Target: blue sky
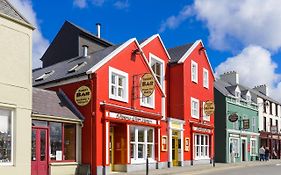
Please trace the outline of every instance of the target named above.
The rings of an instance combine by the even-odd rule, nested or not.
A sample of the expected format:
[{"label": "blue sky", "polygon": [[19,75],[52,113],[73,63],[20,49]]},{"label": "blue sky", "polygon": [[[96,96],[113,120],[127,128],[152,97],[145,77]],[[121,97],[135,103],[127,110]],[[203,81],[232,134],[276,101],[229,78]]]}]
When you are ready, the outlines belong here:
[{"label": "blue sky", "polygon": [[33,57],[34,68],[40,65],[38,59],[55,36],[58,31],[66,19],[96,34],[96,29],[95,25],[98,21],[102,24],[101,31],[101,37],[117,44],[125,41],[133,37],[140,39],[146,38],[156,33],[160,34],[167,48],[196,41],[201,38],[205,45],[211,63],[217,75],[226,71],[235,70],[240,74],[240,82],[252,87],[261,84],[267,84],[271,90],[271,94],[280,94],[278,98],[281,98],[281,58],[280,60],[281,36],[280,32],[281,24],[281,16],[279,10],[281,3],[275,0],[260,1],[256,0],[238,0],[234,1],[224,0],[173,0],[175,1],[145,0],[140,1],[132,0],[70,0],[50,1],[28,0],[11,0],[16,7],[38,28],[34,33],[33,50]]}]

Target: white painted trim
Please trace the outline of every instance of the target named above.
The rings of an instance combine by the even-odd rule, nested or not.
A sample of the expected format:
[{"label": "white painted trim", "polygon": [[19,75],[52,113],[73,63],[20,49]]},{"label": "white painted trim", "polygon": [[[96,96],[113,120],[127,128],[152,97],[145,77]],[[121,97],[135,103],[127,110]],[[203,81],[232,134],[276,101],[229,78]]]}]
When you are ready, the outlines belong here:
[{"label": "white painted trim", "polygon": [[142,43],[140,45],[141,49],[142,48],[145,46],[157,37],[158,37],[165,51],[166,55],[167,55],[169,60],[171,59],[169,54],[168,53],[168,52],[159,34],[155,34],[153,35],[147,39]]},{"label": "white painted trim", "polygon": [[227,132],[230,133],[241,134],[245,134],[259,136],[260,134],[259,133],[244,131],[231,129],[227,129]]},{"label": "white painted trim", "polygon": [[[191,110],[190,110],[192,118],[194,118],[199,119],[200,115],[200,104],[198,99],[191,97],[191,102],[190,100],[191,104],[190,102],[191,108],[190,107]],[[194,116],[192,113],[192,109],[194,109],[192,107],[192,103],[193,101],[198,103],[198,110],[197,108],[198,112],[198,116]]]},{"label": "white painted trim", "polygon": [[[165,91],[164,83],[165,77],[165,72],[166,66],[165,68],[165,63],[162,59],[151,53],[149,53],[149,65],[151,69],[152,59],[161,64],[162,64],[161,69],[161,82],[159,82],[159,83],[163,89],[164,93]],[[157,78],[156,81],[158,81]]]},{"label": "white painted trim", "polygon": [[110,60],[120,52],[124,49],[130,44],[134,41],[136,41],[136,38],[132,38],[130,39],[117,48],[103,59],[98,63],[91,68],[85,73],[90,74],[92,74],[93,73],[106,63]]},{"label": "white painted trim", "polygon": [[[258,151],[258,142],[257,138],[250,138],[250,156],[257,156],[259,154]],[[255,141],[256,145],[255,151],[256,149],[256,154],[253,154],[252,151],[252,145],[251,141]]]},{"label": "white painted trim", "polygon": [[[200,43],[201,43],[204,48],[204,45],[202,41],[203,40],[197,40],[197,41],[193,43],[193,44],[188,50],[181,58],[178,62],[179,63],[183,63],[189,56]],[[214,78],[214,72],[209,60],[206,50],[204,50],[207,60],[213,76]]]},{"label": "white painted trim", "polygon": [[[184,133],[184,132],[182,129],[180,132],[181,144],[181,148],[180,161],[183,162],[184,160],[184,141],[183,143],[184,139],[184,135],[183,137]],[[183,163],[180,165],[183,166]]]},{"label": "white painted trim", "polygon": [[[128,103],[129,95],[128,88],[129,84],[128,73],[125,72],[109,66],[108,72],[109,70],[108,77],[109,75],[108,82],[108,91],[109,89],[108,94],[110,99],[112,99]],[[111,86],[112,78],[111,80],[112,76],[112,73],[119,75],[123,77],[125,77],[125,81],[124,84],[125,82],[124,93],[124,98],[118,97],[118,89],[117,87],[116,90],[116,96],[112,94],[111,93]],[[117,86],[118,87],[118,82],[116,82]]]},{"label": "white painted trim", "polygon": [[[171,164],[172,167],[172,129],[169,129],[168,134],[170,135],[168,136],[169,144],[168,148],[169,154],[168,160]],[[169,123],[169,128],[171,128],[171,123]]]},{"label": "white painted trim", "polygon": [[161,102],[161,108],[162,116],[163,116],[162,120],[165,120],[166,118],[166,98],[164,97],[162,97]]},{"label": "white painted trim", "polygon": [[[148,108],[155,109],[155,90],[151,95],[151,96],[147,97],[143,97],[141,91],[140,94],[140,106],[147,107]],[[151,97],[152,103],[153,104],[150,104],[142,102],[142,98],[150,98]]]},{"label": "white painted trim", "polygon": [[170,116],[167,120],[169,121],[167,122],[174,122],[172,121],[177,122],[183,124],[185,124],[185,120],[175,119],[177,118],[170,118]]},{"label": "white painted trim", "polygon": [[159,163],[161,160],[161,156],[160,158],[161,154],[161,149],[160,151],[161,147],[161,142],[160,141],[161,137],[160,139],[161,132],[159,127],[158,129],[158,159]]},{"label": "white painted trim", "polygon": [[106,132],[105,134],[106,136],[106,164],[109,164],[109,123],[107,120],[106,125],[106,129],[105,127]]},{"label": "white painted trim", "polygon": [[247,137],[241,137],[241,143],[240,141],[241,148],[241,162],[243,162],[242,159],[243,159],[243,155],[242,154],[243,154],[242,149],[243,151],[242,145],[244,139],[245,141],[245,146],[244,151],[245,149],[244,157],[245,155],[245,161],[248,161],[248,149],[247,148],[248,144],[247,139],[248,141]]},{"label": "white painted trim", "polygon": [[[191,71],[190,74],[192,83],[193,82],[198,84],[199,74],[198,67],[198,63],[193,60],[191,60],[190,71]],[[194,76],[192,76],[193,74],[192,70],[193,64],[196,68],[195,78],[194,81],[192,77]]]},{"label": "white painted trim", "polygon": [[130,152],[131,154],[130,147],[130,125],[127,125],[127,149],[128,147],[127,156],[127,162],[129,165],[131,161]]}]

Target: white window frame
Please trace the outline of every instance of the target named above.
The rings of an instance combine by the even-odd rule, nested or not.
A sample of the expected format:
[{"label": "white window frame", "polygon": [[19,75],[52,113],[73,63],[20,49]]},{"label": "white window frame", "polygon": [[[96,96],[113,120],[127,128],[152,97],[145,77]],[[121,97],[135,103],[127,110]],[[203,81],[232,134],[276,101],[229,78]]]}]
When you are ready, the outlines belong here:
[{"label": "white window frame", "polygon": [[[147,148],[149,144],[151,145],[152,143],[152,158],[148,158],[149,160],[149,162],[156,162],[155,159],[155,129],[151,127],[145,127],[133,125],[130,125],[130,127],[129,131],[131,132],[131,128],[134,128],[135,136],[135,141],[131,142],[133,141],[129,140],[130,145],[132,144],[136,145],[134,147],[134,155],[132,159],[131,157],[131,163],[133,164],[144,163],[146,162],[147,154]],[[144,142],[140,142],[145,145],[144,146],[143,158],[138,158],[138,153],[137,155],[138,149],[138,130],[141,129],[139,128],[144,129]],[[148,134],[147,134],[149,129],[151,129],[153,130],[152,137],[152,142],[148,142],[147,137],[148,139]],[[128,154],[130,154],[130,149],[128,149]]]},{"label": "white window frame", "polygon": [[208,121],[210,121],[210,117],[208,114],[207,116],[204,110],[205,101],[204,103],[203,101],[202,106],[203,120]]},{"label": "white window frame", "polygon": [[235,90],[235,94],[236,102],[240,102],[241,94],[241,92],[238,86]]},{"label": "white window frame", "polygon": [[3,166],[13,166],[14,164],[14,140],[15,140],[14,135],[14,116],[15,118],[14,110],[7,108],[0,107],[1,110],[8,111],[10,112],[11,122],[11,161],[9,162],[0,162],[0,167]]},{"label": "white window frame", "polygon": [[[209,88],[209,71],[207,69],[203,68],[203,87],[207,88],[208,90]],[[206,76],[205,78],[205,74],[206,72]]]},{"label": "white window frame", "polygon": [[[160,58],[151,53],[149,53],[149,58],[150,58],[149,60],[149,64],[152,70],[152,64],[153,62],[157,62],[161,65],[160,68],[160,75],[161,73],[160,77],[160,81],[159,83],[163,89],[164,87],[164,82],[165,70],[165,66],[164,61]],[[159,79],[155,80],[158,81],[158,80]],[[155,75],[154,71],[153,72]]]},{"label": "white window frame", "polygon": [[[140,104],[141,106],[150,108],[155,109],[155,91],[151,94],[152,95],[148,97],[144,97],[142,93],[140,91]],[[147,102],[148,99],[150,99],[150,103]]]},{"label": "white window frame", "polygon": [[[198,99],[191,97],[191,114],[192,118],[194,118],[199,119],[200,113],[200,104]],[[198,104],[197,115],[193,115],[193,102],[196,102]]]},{"label": "white window frame", "polygon": [[[114,68],[113,67],[109,67],[109,80],[108,84],[109,90],[109,98],[112,99],[128,103],[128,73],[122,71]],[[111,93],[112,79],[112,74],[114,74],[120,77],[123,77],[124,79],[124,96],[123,98],[118,96],[117,93],[118,95],[118,88],[116,90],[116,95],[115,95]],[[118,81],[115,81],[117,85],[118,86]]]},{"label": "white window frame", "polygon": [[[195,61],[191,60],[191,81],[197,83],[198,83],[198,65]],[[196,69],[195,70],[195,75],[193,72],[193,67],[194,65]]]},{"label": "white window frame", "polygon": [[[194,150],[193,148],[194,152],[194,159],[196,160],[209,159],[210,157],[209,148],[210,150],[210,143],[209,139],[210,139],[209,135],[205,134],[199,134],[195,133],[193,137],[194,141],[194,146],[193,144]],[[197,136],[199,136],[199,143],[197,143],[196,135]],[[199,154],[197,157],[197,146],[199,149]],[[201,139],[203,136],[203,142],[204,142],[203,144],[201,143],[202,139]],[[203,148],[203,156],[202,153],[202,146]],[[206,153],[206,149],[207,147],[207,151]]]},{"label": "white window frame", "polygon": [[235,158],[240,157],[240,139],[235,137],[229,137],[229,144],[232,143],[232,148],[234,151],[234,147],[233,144],[234,146],[233,142],[234,144],[233,140],[236,140],[237,142],[237,146],[236,144],[237,148],[237,152],[234,152],[234,156]]},{"label": "white window frame", "polygon": [[252,131],[255,132],[256,124],[256,118],[253,117],[252,120]]},{"label": "white window frame", "polygon": [[[251,138],[250,141],[250,154],[251,156],[255,156],[258,155],[257,143],[257,139]],[[254,148],[256,153],[254,155],[252,151],[253,147],[252,143],[254,140],[255,144],[255,147]]]}]

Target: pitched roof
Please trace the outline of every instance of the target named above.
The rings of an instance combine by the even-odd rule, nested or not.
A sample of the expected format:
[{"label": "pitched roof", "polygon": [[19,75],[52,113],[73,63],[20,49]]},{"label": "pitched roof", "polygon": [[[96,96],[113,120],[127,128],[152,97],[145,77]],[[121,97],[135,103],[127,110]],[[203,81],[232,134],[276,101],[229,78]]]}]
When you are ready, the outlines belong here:
[{"label": "pitched roof", "polygon": [[172,48],[167,49],[168,52],[171,58],[170,63],[175,63],[179,61],[183,56],[190,48],[194,43],[190,43],[183,45]]},{"label": "pitched roof", "polygon": [[36,115],[44,115],[63,118],[67,119],[78,120],[84,120],[83,116],[79,111],[72,103],[62,90],[61,90],[57,92],[46,90],[41,89],[37,88],[33,88],[32,93],[32,114]]},{"label": "pitched roof", "polygon": [[[51,82],[55,82],[64,79],[66,79],[77,76],[86,75],[86,72],[95,65],[99,63],[102,60],[108,55],[120,46],[121,45],[114,45],[98,51],[91,53],[86,57],[81,56],[57,63],[48,67],[36,70],[33,73],[33,86],[37,86],[45,84]],[[53,70],[53,74],[48,77],[48,78],[37,81],[38,77],[39,77],[48,72],[52,72]],[[75,66],[80,64],[83,63],[85,64],[79,69],[75,71],[71,72],[69,70]]]},{"label": "pitched roof", "polygon": [[100,41],[109,46],[115,45],[114,44],[102,38],[97,37],[97,36],[89,31],[88,31],[85,29],[71,22],[66,20],[65,23],[67,23],[71,25],[78,30],[83,33],[87,35],[88,36],[89,36],[95,39],[96,40]]},{"label": "pitched roof", "polygon": [[4,14],[19,21],[26,23],[30,25],[30,23],[16,10],[17,9],[13,7],[13,5],[6,0],[0,0],[0,13]]}]

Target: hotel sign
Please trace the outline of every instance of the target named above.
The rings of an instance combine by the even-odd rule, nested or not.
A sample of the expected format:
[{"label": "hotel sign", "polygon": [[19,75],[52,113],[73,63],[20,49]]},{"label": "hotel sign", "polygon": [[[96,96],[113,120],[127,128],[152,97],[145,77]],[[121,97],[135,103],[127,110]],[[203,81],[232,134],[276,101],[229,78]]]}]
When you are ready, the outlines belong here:
[{"label": "hotel sign", "polygon": [[76,90],[74,99],[77,105],[80,106],[84,106],[88,104],[90,102],[91,98],[91,91],[89,87],[87,86],[82,86],[80,87]]},{"label": "hotel sign", "polygon": [[147,97],[151,96],[154,91],[155,87],[155,81],[153,75],[149,73],[145,73],[142,77],[141,79],[140,86],[141,91],[143,96],[146,97]]},{"label": "hotel sign", "polygon": [[110,112],[109,115],[110,118],[113,118],[123,120],[137,122],[139,122],[151,124],[157,124],[157,121],[153,119],[151,119],[140,117],[134,116],[123,114],[112,112]]}]

